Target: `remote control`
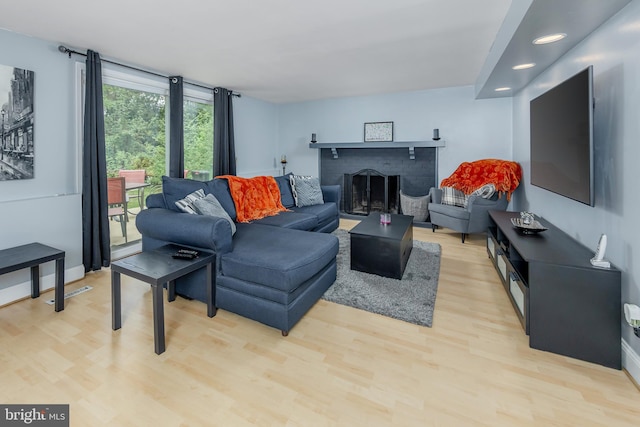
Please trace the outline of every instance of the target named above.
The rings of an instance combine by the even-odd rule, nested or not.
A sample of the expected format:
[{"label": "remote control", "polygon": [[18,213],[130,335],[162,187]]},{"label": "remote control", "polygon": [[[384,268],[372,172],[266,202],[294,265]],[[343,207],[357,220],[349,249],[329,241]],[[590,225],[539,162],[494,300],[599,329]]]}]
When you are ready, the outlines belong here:
[{"label": "remote control", "polygon": [[199,255],[198,254],[198,252],[194,250],[183,249],[179,249],[178,252],[178,253],[189,254],[195,256]]},{"label": "remote control", "polygon": [[179,252],[175,253],[171,256],[175,259],[186,259],[190,260],[195,258],[196,256],[192,254],[182,253]]}]

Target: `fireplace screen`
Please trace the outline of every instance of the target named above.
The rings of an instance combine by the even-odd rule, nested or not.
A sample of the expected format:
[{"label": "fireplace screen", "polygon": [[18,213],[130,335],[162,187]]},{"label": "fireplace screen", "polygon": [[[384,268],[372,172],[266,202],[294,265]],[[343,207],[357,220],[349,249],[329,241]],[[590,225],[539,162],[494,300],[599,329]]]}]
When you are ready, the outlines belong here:
[{"label": "fireplace screen", "polygon": [[345,212],[352,214],[367,215],[371,212],[381,212],[398,213],[399,207],[400,175],[385,175],[373,169],[364,169],[353,174],[344,174],[345,201]]}]

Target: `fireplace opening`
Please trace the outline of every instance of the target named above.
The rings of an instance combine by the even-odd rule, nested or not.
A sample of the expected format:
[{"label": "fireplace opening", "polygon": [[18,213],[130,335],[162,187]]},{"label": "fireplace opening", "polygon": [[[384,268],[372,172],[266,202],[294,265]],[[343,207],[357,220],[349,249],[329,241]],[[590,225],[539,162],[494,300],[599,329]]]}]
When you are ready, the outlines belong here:
[{"label": "fireplace opening", "polygon": [[399,213],[400,175],[385,175],[373,169],[364,169],[352,174],[344,174],[345,202],[345,212],[358,215],[367,215],[372,212],[380,212]]}]

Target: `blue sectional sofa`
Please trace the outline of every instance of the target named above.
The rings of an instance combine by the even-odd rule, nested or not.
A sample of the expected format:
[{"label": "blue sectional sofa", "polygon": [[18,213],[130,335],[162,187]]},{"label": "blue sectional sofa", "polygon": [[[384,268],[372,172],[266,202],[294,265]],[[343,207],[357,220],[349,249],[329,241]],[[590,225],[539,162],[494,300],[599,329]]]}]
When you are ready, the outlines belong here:
[{"label": "blue sectional sofa", "polygon": [[[276,177],[283,205],[291,210],[248,223],[236,223],[236,232],[232,236],[231,225],[227,219],[181,212],[174,203],[200,188],[207,194],[213,194],[232,219],[236,221],[236,211],[226,178],[218,178],[205,182],[183,179],[163,177],[163,193],[150,195],[146,201],[148,207],[137,215],[136,225],[142,236],[143,252],[171,243],[217,253],[215,295],[216,307],[233,312],[281,330],[283,335],[287,335],[289,331],[336,280],[336,256],[338,252],[338,239],[330,233],[339,225],[340,186],[322,186],[323,204],[300,207],[295,206],[287,176]],[[197,271],[176,281],[176,294],[205,302],[206,294],[205,273]]]}]

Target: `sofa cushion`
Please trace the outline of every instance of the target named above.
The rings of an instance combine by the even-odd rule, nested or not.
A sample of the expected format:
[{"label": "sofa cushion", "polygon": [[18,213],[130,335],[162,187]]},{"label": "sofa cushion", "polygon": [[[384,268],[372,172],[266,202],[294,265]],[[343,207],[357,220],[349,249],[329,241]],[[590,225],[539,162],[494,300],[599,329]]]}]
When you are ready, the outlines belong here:
[{"label": "sofa cushion", "polygon": [[235,205],[230,193],[228,182],[226,179],[215,178],[212,180],[207,182],[207,186],[210,193],[214,195],[221,205],[229,215],[234,222],[236,219],[236,214]]},{"label": "sofa cushion", "polygon": [[252,223],[257,224],[267,225],[306,231],[311,230],[318,226],[319,221],[317,216],[312,214],[289,212],[280,212],[279,214],[263,218],[252,222]]},{"label": "sofa cushion", "polygon": [[338,215],[338,206],[334,203],[326,203],[322,204],[314,205],[302,207],[296,207],[292,208],[292,211],[302,214],[310,214],[316,216],[318,224],[322,224],[328,221],[335,219]]},{"label": "sofa cushion", "polygon": [[316,274],[336,258],[338,251],[338,240],[336,236],[329,234],[308,232],[274,227],[254,223],[250,224],[238,224],[236,233],[233,240],[233,251],[222,255],[221,260],[221,274],[289,292],[295,289]]},{"label": "sofa cushion", "polygon": [[232,236],[236,231],[236,226],[234,222],[213,194],[207,194],[205,197],[196,199],[192,204],[192,208],[196,211],[197,214],[216,217],[222,218],[226,219],[229,223],[232,231]]},{"label": "sofa cushion", "polygon": [[162,177],[163,194],[165,199],[165,203],[168,209],[178,212],[182,212],[176,205],[177,201],[194,192],[200,189],[207,193],[207,183],[183,178],[174,178],[166,176]]},{"label": "sofa cushion", "polygon": [[291,175],[290,180],[292,191],[296,206],[299,207],[309,206],[324,203],[323,197],[318,177],[309,176]]},{"label": "sofa cushion", "polygon": [[290,304],[309,288],[317,284],[319,277],[330,272],[333,268],[333,279],[329,285],[335,281],[335,263],[331,263],[326,266],[316,275],[302,283],[295,289],[290,292],[287,292],[274,288],[255,283],[249,282],[226,276],[221,276],[217,278],[216,287],[216,303],[220,302],[219,296],[224,293],[226,287],[228,291],[233,291],[256,299],[253,301],[256,310],[264,310],[264,307],[260,307],[260,303],[256,303],[256,300],[263,302],[273,302],[284,305]]},{"label": "sofa cushion", "polygon": [[290,183],[290,177],[293,173],[289,173],[281,176],[274,177],[277,183],[281,194],[281,201],[284,207],[289,208],[295,206],[295,202],[292,191]]},{"label": "sofa cushion", "polygon": [[204,198],[205,196],[204,190],[200,189],[189,194],[182,199],[175,202],[176,206],[183,212],[191,214],[198,214],[197,210],[195,209],[194,204],[197,200]]},{"label": "sofa cushion", "polygon": [[468,220],[470,217],[470,212],[466,209],[456,206],[451,205],[430,203],[428,208],[431,215],[436,214],[441,214],[450,217],[464,220]]}]

